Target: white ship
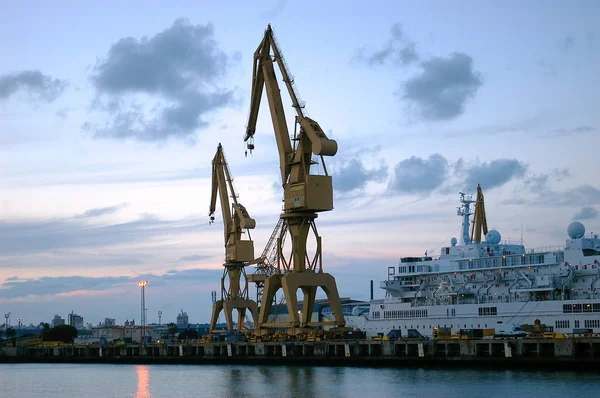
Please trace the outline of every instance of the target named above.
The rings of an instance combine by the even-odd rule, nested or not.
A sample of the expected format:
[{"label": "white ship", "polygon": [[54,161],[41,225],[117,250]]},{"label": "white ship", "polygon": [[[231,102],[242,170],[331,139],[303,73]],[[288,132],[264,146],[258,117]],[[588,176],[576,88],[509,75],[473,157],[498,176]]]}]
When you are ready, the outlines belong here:
[{"label": "white ship", "polygon": [[[483,194],[479,186],[476,199],[464,193],[460,194],[461,205],[457,213],[462,218],[461,243],[457,244],[457,238],[452,238],[449,246],[441,248],[440,256],[409,257],[401,258],[397,267],[388,267],[388,278],[380,283],[380,287],[386,290],[386,298],[370,301],[368,305],[354,307],[351,315],[346,315],[347,326],[366,331],[368,337],[380,334],[386,335],[392,330],[400,330],[401,336],[407,336],[408,330],[414,329],[426,337],[430,337],[435,327],[450,328],[456,333],[463,329],[479,329],[494,328],[499,324],[532,325],[541,323],[556,333],[572,333],[574,329],[591,329],[595,333],[600,333],[600,297],[597,292],[600,285],[600,239],[594,234],[585,235],[585,227],[579,222],[572,222],[567,229],[568,237],[564,247],[541,250],[526,250],[522,243],[502,241],[499,231],[487,229]],[[475,217],[470,235],[469,231],[471,214]],[[475,212],[471,213],[471,204],[475,204]]]}]

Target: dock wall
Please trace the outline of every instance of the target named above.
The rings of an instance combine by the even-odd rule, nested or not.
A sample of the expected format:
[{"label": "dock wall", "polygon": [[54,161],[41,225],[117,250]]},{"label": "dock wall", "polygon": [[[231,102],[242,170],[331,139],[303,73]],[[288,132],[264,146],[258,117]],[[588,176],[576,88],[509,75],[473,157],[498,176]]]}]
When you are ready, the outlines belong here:
[{"label": "dock wall", "polygon": [[488,366],[505,368],[600,369],[600,339],[503,339],[485,340],[424,340],[374,341],[366,340],[310,342],[246,342],[174,343],[160,344],[78,345],[7,347],[0,348],[0,362],[128,363],[150,364],[155,363],[224,364],[259,364],[369,366],[429,367]]}]

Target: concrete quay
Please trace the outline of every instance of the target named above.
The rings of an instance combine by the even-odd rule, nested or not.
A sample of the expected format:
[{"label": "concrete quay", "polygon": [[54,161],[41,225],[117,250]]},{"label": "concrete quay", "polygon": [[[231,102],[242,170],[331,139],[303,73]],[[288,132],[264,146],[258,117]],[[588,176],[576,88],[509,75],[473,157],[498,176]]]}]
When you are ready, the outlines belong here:
[{"label": "concrete quay", "polygon": [[375,341],[369,340],[306,342],[198,342],[151,344],[66,345],[50,346],[0,347],[0,363],[25,363],[29,362],[70,363],[204,364],[235,364],[361,366],[420,367],[454,368],[459,367],[490,367],[512,369],[521,368],[583,370],[600,370],[600,339],[589,338],[567,339],[530,339],[422,340]]}]

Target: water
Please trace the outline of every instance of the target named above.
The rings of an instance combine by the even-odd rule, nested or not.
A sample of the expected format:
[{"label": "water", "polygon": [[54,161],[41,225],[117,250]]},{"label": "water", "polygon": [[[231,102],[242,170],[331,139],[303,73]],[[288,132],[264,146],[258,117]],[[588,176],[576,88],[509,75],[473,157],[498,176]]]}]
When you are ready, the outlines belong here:
[{"label": "water", "polygon": [[446,370],[303,367],[164,365],[18,364],[0,364],[0,398],[24,397],[88,397],[92,398],[127,397],[141,398],[184,397],[282,397],[297,398],[320,397],[441,397],[445,398],[535,396],[542,394],[544,398],[572,396],[583,397],[596,397],[600,387],[600,375],[592,373],[452,370]]}]

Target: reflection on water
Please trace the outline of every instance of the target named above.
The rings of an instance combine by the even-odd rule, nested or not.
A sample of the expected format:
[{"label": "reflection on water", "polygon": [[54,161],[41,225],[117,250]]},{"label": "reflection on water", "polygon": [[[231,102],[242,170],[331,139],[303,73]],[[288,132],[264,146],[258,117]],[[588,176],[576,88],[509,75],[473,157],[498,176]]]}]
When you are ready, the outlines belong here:
[{"label": "reflection on water", "polygon": [[0,364],[0,397],[39,398],[57,397],[64,398],[106,398],[110,397],[147,398],[177,397],[244,398],[313,398],[317,397],[338,398],[363,398],[367,397],[388,398],[408,397],[415,398],[428,397],[459,398],[470,397],[503,398],[515,396],[537,396],[542,390],[545,398],[572,396],[577,397],[597,397],[600,384],[600,375],[593,373],[559,372],[535,372],[467,370],[443,370],[285,366],[272,366],[154,365],[143,366],[127,365],[15,364]]},{"label": "reflection on water", "polygon": [[150,398],[151,396],[148,388],[149,386],[149,370],[148,366],[140,365],[135,366],[136,370],[137,378],[137,390],[135,394],[134,393],[134,398]]}]

